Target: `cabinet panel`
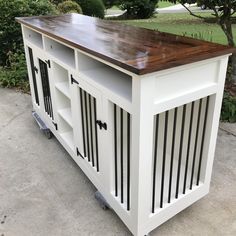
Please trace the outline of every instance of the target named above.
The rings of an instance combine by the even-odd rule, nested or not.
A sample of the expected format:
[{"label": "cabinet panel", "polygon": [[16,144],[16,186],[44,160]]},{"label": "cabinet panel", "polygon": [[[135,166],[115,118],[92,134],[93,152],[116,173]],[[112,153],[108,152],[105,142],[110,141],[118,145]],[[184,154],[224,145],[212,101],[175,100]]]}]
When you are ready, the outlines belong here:
[{"label": "cabinet panel", "polygon": [[99,139],[101,139],[101,132],[107,130],[105,129],[106,123],[102,120],[105,118],[101,115],[102,113],[102,97],[99,90],[90,85],[77,76],[72,76],[74,82],[72,82],[75,92],[75,98],[74,102],[75,110],[77,110],[77,117],[75,117],[77,125],[74,127],[79,127],[76,129],[77,143],[77,155],[84,159],[96,172],[100,172],[100,158],[101,154],[99,142]]},{"label": "cabinet panel", "polygon": [[55,98],[53,88],[54,88],[54,84],[53,75],[51,71],[51,62],[47,59],[49,59],[43,52],[42,50],[33,48],[32,54],[33,56],[34,65],[34,69],[36,73],[36,77],[38,94],[38,98],[40,106],[38,110],[37,111],[49,128],[53,127],[53,128],[57,129],[57,122],[55,118]]}]

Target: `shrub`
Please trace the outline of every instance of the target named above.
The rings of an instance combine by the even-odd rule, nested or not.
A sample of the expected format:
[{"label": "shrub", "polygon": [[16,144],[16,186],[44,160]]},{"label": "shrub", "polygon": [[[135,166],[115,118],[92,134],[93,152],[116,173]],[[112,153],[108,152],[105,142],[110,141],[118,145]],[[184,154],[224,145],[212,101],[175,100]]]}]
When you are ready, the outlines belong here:
[{"label": "shrub", "polygon": [[[55,13],[55,9],[53,4],[49,3],[48,0],[13,0],[15,1],[9,0],[0,0],[0,43],[1,47],[0,54],[0,66],[7,66],[8,57],[7,56],[9,52],[15,52],[13,48],[20,48],[23,50],[22,44],[22,40],[20,24],[15,21],[15,17],[26,16],[39,15],[43,15],[53,13]],[[17,47],[14,46],[17,45]]]},{"label": "shrub", "polygon": [[27,88],[28,84],[26,67],[24,55],[24,51],[21,30],[20,24],[15,21],[15,17],[41,15],[56,13],[54,5],[46,0],[7,0],[0,0],[0,43],[1,47],[0,54],[0,86],[11,87],[20,87]]},{"label": "shrub", "polygon": [[9,66],[7,67],[0,67],[0,86],[7,87],[15,87],[20,88],[20,89],[25,91],[29,91],[29,86],[27,74],[26,63],[24,53],[20,51],[18,51],[14,53],[10,52],[8,56],[8,62]]},{"label": "shrub", "polygon": [[58,7],[57,8],[60,13],[78,13],[82,14],[82,10],[79,4],[73,1],[69,0],[58,4]]},{"label": "shrub", "polygon": [[224,93],[224,94],[222,106],[221,115],[221,120],[223,121],[232,122],[230,123],[236,122],[236,97],[232,96],[227,92]]},{"label": "shrub", "polygon": [[127,18],[132,18],[142,19],[149,18],[154,14],[155,10],[158,0],[120,0],[120,7],[122,10],[126,10],[126,14],[125,12]]},{"label": "shrub", "polygon": [[50,2],[56,5],[57,5],[65,1],[66,0],[49,0]]},{"label": "shrub", "polygon": [[81,7],[83,12],[83,14],[90,16],[96,16],[94,17],[104,18],[105,12],[105,7],[102,1],[103,0],[76,0]]},{"label": "shrub", "polygon": [[118,4],[118,0],[103,0],[103,3],[104,5],[107,9],[110,8],[115,5]]}]

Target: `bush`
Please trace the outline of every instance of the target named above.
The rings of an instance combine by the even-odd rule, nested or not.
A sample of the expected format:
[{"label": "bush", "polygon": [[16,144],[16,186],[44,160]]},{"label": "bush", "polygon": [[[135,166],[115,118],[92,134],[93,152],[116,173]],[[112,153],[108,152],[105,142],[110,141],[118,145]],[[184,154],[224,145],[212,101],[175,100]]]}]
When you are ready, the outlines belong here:
[{"label": "bush", "polygon": [[8,58],[8,62],[9,66],[7,67],[0,67],[0,86],[5,87],[15,87],[20,88],[20,89],[25,91],[29,91],[29,85],[28,81],[26,63],[24,53],[18,51],[15,53],[9,53]]},{"label": "bush", "polygon": [[221,120],[224,121],[230,122],[232,123],[236,122],[236,97],[232,96],[227,92],[224,93],[224,94],[222,106],[221,115]]},{"label": "bush", "polygon": [[105,12],[105,7],[102,1],[103,0],[76,0],[76,1],[81,7],[84,15],[93,16],[101,18],[104,18]]},{"label": "bush", "polygon": [[60,13],[78,13],[82,14],[82,10],[79,4],[73,1],[69,0],[64,2],[63,2],[57,5],[59,6],[57,8]]},{"label": "bush", "polygon": [[55,9],[53,4],[49,3],[48,0],[16,0],[12,1],[0,0],[0,43],[1,47],[0,54],[0,66],[7,66],[8,56],[9,52],[15,52],[14,49],[15,48],[19,49],[20,47],[23,51],[22,40],[20,24],[15,21],[15,17],[25,16],[42,15],[53,13],[55,13]]},{"label": "bush", "polygon": [[126,12],[125,14],[127,19],[142,19],[149,18],[154,14],[155,10],[158,0],[120,0],[120,7],[122,10],[126,10]]},{"label": "bush", "polygon": [[20,24],[15,21],[15,17],[41,15],[56,13],[54,5],[46,0],[13,0],[0,0],[0,43],[1,47],[0,54],[0,85],[8,87],[16,87],[20,86],[27,87],[28,82],[27,79],[27,73],[25,61],[24,56],[24,51]]},{"label": "bush", "polygon": [[65,1],[66,0],[49,0],[50,2],[56,5],[57,5]]},{"label": "bush", "polygon": [[103,3],[106,9],[110,8],[115,5],[118,4],[118,0],[103,0]]}]

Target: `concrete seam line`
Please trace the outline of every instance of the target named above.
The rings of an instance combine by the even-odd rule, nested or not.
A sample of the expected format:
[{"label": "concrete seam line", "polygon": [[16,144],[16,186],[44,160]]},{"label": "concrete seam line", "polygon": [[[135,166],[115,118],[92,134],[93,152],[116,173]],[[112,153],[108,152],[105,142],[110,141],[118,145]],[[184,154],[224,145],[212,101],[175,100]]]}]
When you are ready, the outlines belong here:
[{"label": "concrete seam line", "polygon": [[236,134],[232,132],[228,131],[228,130],[221,127],[220,128],[220,129],[234,136],[235,138],[236,136]]}]

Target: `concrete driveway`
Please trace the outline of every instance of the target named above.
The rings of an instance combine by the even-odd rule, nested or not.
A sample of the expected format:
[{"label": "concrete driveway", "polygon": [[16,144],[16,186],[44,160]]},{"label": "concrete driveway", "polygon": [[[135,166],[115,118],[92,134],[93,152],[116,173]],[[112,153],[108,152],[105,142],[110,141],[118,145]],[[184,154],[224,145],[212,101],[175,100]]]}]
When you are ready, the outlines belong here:
[{"label": "concrete driveway", "polygon": [[[0,89],[0,236],[7,236],[125,236],[131,235],[128,230],[113,211],[103,211],[94,198],[95,188],[78,167],[55,138],[48,140],[39,130],[31,115],[31,96],[6,89]],[[194,236],[205,235],[209,236],[236,235],[236,189],[235,185],[236,177],[236,137],[224,131],[219,130],[217,146],[213,171],[213,176],[210,193],[204,198],[177,215],[150,234],[152,236],[175,236],[190,235]]]}]

